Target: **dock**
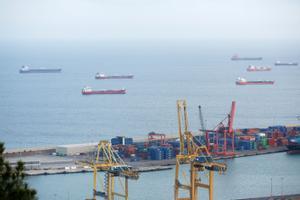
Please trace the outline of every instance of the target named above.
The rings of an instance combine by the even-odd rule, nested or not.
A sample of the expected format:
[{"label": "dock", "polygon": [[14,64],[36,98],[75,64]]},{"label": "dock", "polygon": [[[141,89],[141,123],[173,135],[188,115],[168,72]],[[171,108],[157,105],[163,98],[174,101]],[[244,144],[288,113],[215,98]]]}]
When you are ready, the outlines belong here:
[{"label": "dock", "polygon": [[[22,160],[25,165],[25,173],[27,176],[48,175],[61,174],[84,173],[89,173],[93,171],[91,167],[86,164],[84,166],[81,161],[87,160],[88,156],[86,155],[59,156],[55,154],[55,148],[37,148],[35,149],[26,149],[26,151],[23,149],[19,152],[15,150],[6,152],[5,156],[12,166],[16,165],[18,160]],[[171,170],[176,163],[176,158],[164,160],[149,160],[131,161],[125,158],[125,161],[137,171],[142,172],[150,172],[164,170]],[[264,150],[239,151],[238,150],[234,156],[223,156],[215,157],[216,160],[227,159],[233,159],[250,156],[255,156],[274,153],[285,152],[288,150],[282,146],[280,147],[272,148]]]},{"label": "dock", "polygon": [[294,194],[290,195],[285,195],[275,196],[263,197],[251,198],[239,199],[235,199],[238,200],[300,200],[300,194]]}]

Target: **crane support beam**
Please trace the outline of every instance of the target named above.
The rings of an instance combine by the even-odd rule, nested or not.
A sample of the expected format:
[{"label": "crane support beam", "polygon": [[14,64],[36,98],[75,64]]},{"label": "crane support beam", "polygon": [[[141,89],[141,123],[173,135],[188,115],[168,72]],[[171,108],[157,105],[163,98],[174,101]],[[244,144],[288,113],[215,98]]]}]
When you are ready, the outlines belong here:
[{"label": "crane support beam", "polygon": [[[180,142],[180,153],[176,157],[175,181],[174,188],[174,200],[198,200],[198,188],[204,188],[208,190],[209,194],[209,200],[213,200],[213,181],[214,171],[223,172],[226,170],[226,165],[223,163],[218,163],[214,161],[205,145],[200,145],[195,142],[196,141],[192,133],[188,129],[188,118],[186,102],[185,100],[177,100],[178,131]],[[190,164],[188,184],[181,184],[180,180],[179,171],[181,164]],[[200,174],[205,172],[208,172],[209,178],[208,183],[201,182]],[[180,189],[187,190],[190,196],[184,198],[180,197]],[[188,173],[183,173],[184,177]]]},{"label": "crane support beam", "polygon": [[[117,197],[125,198],[123,200],[128,200],[128,179],[132,179],[137,180],[139,176],[137,171],[133,171],[120,157],[117,153],[112,147],[111,143],[107,141],[101,141],[99,142],[95,161],[91,165],[94,170],[93,173],[93,199],[96,200],[98,196],[103,197],[107,200],[113,200]],[[105,172],[103,180],[102,189],[101,186],[99,191],[98,189],[97,183],[98,172],[103,171]],[[120,184],[119,188],[123,189],[124,194],[116,191],[115,192],[116,178],[120,179],[119,184]],[[123,182],[121,178],[125,180]]]}]

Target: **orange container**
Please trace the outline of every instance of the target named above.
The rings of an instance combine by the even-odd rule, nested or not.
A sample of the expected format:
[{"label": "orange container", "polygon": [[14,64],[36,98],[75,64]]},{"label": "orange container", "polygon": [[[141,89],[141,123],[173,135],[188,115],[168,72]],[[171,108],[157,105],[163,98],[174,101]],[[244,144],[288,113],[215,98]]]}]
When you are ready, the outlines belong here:
[{"label": "orange container", "polygon": [[275,139],[273,138],[269,138],[268,140],[268,144],[273,147],[277,146],[276,143]]},{"label": "orange container", "polygon": [[255,139],[255,137],[253,136],[240,136],[240,138],[239,136],[240,140],[247,140],[254,141]]},{"label": "orange container", "polygon": [[284,138],[282,138],[282,145],[287,145],[288,143],[288,139]]}]

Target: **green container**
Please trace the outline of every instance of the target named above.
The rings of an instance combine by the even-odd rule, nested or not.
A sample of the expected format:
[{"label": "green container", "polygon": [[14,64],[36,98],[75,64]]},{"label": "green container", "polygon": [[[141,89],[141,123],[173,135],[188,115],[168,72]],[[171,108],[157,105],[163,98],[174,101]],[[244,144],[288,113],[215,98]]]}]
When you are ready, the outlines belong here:
[{"label": "green container", "polygon": [[268,145],[268,141],[267,138],[265,138],[261,140],[261,143],[263,146]]},{"label": "green container", "polygon": [[256,151],[257,147],[257,143],[254,143],[253,145],[253,149],[255,149]]}]

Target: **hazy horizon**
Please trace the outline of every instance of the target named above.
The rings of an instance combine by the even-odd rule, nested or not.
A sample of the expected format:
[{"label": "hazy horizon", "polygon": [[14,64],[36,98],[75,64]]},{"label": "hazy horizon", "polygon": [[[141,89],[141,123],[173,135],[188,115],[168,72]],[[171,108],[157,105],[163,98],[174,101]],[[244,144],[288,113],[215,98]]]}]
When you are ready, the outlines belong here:
[{"label": "hazy horizon", "polygon": [[255,0],[251,1],[241,0],[218,1],[196,0],[185,1],[175,0],[155,1],[145,0],[129,0],[125,1],[111,0],[89,0],[85,1],[81,0],[67,0],[63,1],[55,0],[45,0],[41,1],[33,0],[24,1],[14,0],[0,0],[0,40],[5,41],[56,40],[161,40],[171,39],[192,40],[215,39],[249,40],[253,39],[290,40],[300,40],[300,2],[295,0]]}]

